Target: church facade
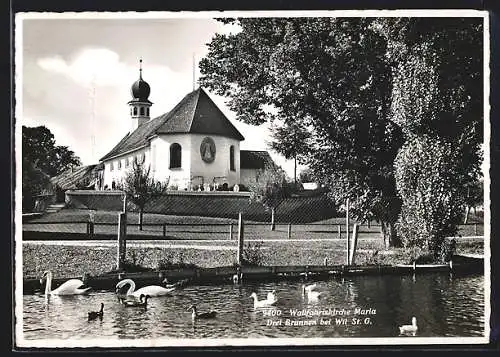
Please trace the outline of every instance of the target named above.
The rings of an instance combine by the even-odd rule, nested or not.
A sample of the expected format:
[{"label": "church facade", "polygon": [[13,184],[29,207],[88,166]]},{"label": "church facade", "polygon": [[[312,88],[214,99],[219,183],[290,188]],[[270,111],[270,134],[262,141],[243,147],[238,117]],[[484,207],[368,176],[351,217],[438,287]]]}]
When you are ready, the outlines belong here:
[{"label": "church facade", "polygon": [[134,162],[150,168],[150,172],[156,180],[164,181],[168,179],[170,189],[187,190],[212,190],[221,186],[229,189],[237,185],[246,185],[257,177],[257,171],[274,164],[267,151],[240,151],[240,142],[244,140],[243,136],[221,111],[201,87],[188,94],[170,111],[153,119],[150,118],[150,108],[153,104],[149,99],[151,89],[148,83],[142,79],[142,66],[138,79],[131,87],[132,99],[128,103],[130,110],[130,131],[116,144],[114,148],[100,159],[103,169],[101,188],[113,189],[117,186],[133,166]]}]

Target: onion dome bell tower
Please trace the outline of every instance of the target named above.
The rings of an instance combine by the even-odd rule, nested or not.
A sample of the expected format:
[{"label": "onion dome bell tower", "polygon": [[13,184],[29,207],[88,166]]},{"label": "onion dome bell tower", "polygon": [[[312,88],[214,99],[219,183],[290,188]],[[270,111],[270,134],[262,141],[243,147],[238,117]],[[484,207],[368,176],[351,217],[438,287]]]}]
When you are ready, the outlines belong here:
[{"label": "onion dome bell tower", "polygon": [[150,93],[150,87],[148,83],[142,79],[142,59],[140,59],[139,75],[139,79],[133,83],[131,88],[132,100],[128,102],[130,109],[130,114],[132,121],[131,132],[135,131],[138,127],[142,125],[150,119],[150,108],[153,103],[148,100]]}]

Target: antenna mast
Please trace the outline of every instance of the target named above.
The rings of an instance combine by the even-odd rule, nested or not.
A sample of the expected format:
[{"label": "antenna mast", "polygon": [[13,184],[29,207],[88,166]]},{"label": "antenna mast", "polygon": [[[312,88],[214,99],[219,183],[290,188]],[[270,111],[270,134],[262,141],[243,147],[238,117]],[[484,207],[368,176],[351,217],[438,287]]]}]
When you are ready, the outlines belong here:
[{"label": "antenna mast", "polygon": [[91,124],[90,122],[91,130],[91,157],[92,163],[94,163],[95,153],[95,74],[93,74],[90,86],[90,96],[91,118]]},{"label": "antenna mast", "polygon": [[195,77],[195,54],[193,51],[192,58],[192,70],[193,88],[193,92],[195,89],[196,84]]}]

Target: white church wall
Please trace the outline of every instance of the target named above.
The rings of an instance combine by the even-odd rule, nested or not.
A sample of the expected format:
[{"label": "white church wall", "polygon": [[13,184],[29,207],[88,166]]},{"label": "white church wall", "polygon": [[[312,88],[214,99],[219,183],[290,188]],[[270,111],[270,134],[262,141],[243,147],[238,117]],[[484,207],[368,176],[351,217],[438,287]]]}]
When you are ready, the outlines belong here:
[{"label": "white church wall", "polygon": [[[188,188],[189,185],[191,165],[190,157],[191,151],[191,141],[188,134],[170,134],[168,135],[161,135],[151,140],[151,145],[154,151],[154,162],[152,162],[152,166],[154,169],[154,176],[156,180],[160,180],[162,181],[169,178],[169,187],[176,187],[181,190]],[[182,150],[181,159],[181,167],[172,169],[169,168],[170,162],[170,146],[175,143],[180,145]]]},{"label": "white church wall", "polygon": [[[221,185],[226,182],[230,187],[240,182],[240,143],[238,140],[216,135],[195,134],[191,134],[191,143],[190,148],[191,154],[191,177],[194,177],[192,184],[197,185],[201,183],[201,179],[196,177],[203,177],[204,184],[213,184],[214,180]],[[209,163],[203,161],[200,149],[202,142],[207,137],[212,138],[215,144],[216,149],[214,162]],[[230,170],[230,146],[234,145],[234,171]]]},{"label": "white church wall", "polygon": [[150,157],[149,148],[145,147],[108,160],[104,161],[104,174],[103,185],[110,189],[112,188],[114,181],[116,185],[121,182],[125,176],[128,171],[132,168],[133,160],[136,158],[138,162],[142,162],[146,167],[150,165]]}]

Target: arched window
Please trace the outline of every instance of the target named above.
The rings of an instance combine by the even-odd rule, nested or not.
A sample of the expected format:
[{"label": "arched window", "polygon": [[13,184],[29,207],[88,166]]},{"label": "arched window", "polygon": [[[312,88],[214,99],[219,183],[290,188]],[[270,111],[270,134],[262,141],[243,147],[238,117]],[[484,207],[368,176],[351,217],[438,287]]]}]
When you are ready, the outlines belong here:
[{"label": "arched window", "polygon": [[235,171],[235,158],[234,147],[232,144],[230,147],[230,169],[231,171]]},{"label": "arched window", "polygon": [[170,146],[170,164],[169,168],[180,168],[181,166],[181,146],[177,143],[175,143]]},{"label": "arched window", "polygon": [[146,115],[149,116],[150,114],[150,108],[148,108],[150,107],[146,108]]},{"label": "arched window", "polygon": [[140,107],[140,114],[142,117],[145,113],[144,112],[144,107]]},{"label": "arched window", "polygon": [[137,107],[134,107],[133,110],[133,115],[136,116],[137,114]]}]

